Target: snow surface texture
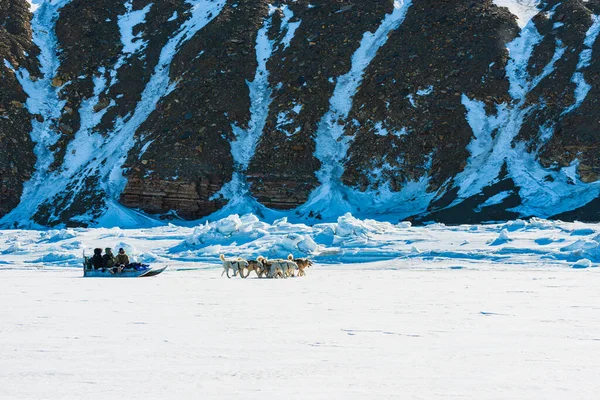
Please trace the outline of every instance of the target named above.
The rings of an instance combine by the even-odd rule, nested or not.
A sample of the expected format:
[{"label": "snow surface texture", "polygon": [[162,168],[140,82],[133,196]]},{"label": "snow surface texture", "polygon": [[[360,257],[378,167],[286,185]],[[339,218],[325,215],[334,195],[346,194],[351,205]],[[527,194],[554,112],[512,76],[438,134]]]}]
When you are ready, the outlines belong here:
[{"label": "snow surface texture", "polygon": [[[555,256],[587,248],[594,254],[600,225],[563,224],[537,220],[513,222],[504,226],[424,227],[396,226],[346,218],[333,225],[311,228],[284,223],[264,227],[246,217],[213,224],[201,235],[216,248],[234,254],[231,240],[254,242],[252,232],[265,236],[314,235],[316,241],[335,240],[327,250],[341,249],[351,261],[388,253],[393,248],[402,258],[361,265],[317,263],[304,278],[281,280],[220,278],[221,266],[197,262],[202,245],[190,244],[190,251],[169,254],[169,248],[201,239],[189,229],[170,227],[133,231],[115,229],[0,232],[0,254],[13,242],[12,252],[0,255],[0,322],[0,386],[3,399],[177,399],[181,398],[236,399],[308,398],[313,399],[564,399],[596,399],[599,389],[600,270],[589,261],[576,261],[577,270]],[[73,248],[78,264],[82,248],[127,242],[132,250],[155,256],[155,264],[169,262],[171,268],[153,279],[83,279],[81,269],[47,267],[65,264],[66,248]],[[492,248],[486,243],[501,236],[513,240]]]},{"label": "snow surface texture", "polygon": [[[282,219],[268,225],[252,215],[235,215],[195,227],[166,226],[149,229],[66,229],[41,231],[19,230],[0,231],[0,304],[9,305],[0,308],[0,386],[3,399],[203,398],[218,399],[312,398],[317,399],[411,398],[432,399],[595,399],[598,392],[600,301],[600,224],[566,223],[536,219],[512,221],[506,224],[414,227],[407,222],[397,224],[357,219],[348,214],[331,223],[307,226]],[[310,256],[315,262],[305,277],[282,280],[221,278],[220,252],[230,256],[258,257]],[[143,279],[81,279],[82,252],[107,247],[124,247],[132,260],[170,267],[158,277]]]}]

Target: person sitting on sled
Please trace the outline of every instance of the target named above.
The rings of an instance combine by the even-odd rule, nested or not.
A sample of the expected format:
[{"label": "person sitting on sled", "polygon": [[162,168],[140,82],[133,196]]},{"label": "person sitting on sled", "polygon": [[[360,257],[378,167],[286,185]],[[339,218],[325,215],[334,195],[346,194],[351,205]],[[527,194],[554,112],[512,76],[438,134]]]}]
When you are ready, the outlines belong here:
[{"label": "person sitting on sled", "polygon": [[124,249],[120,248],[118,254],[115,259],[115,265],[119,268],[119,272],[121,272],[123,268],[127,267],[129,264],[129,258]]},{"label": "person sitting on sled", "polygon": [[98,248],[94,249],[94,254],[91,259],[91,263],[93,268],[97,270],[99,269],[103,269],[104,267],[102,252],[102,248]]},{"label": "person sitting on sled", "polygon": [[103,267],[107,269],[112,269],[115,263],[115,258],[112,252],[112,248],[105,248],[105,253],[103,257]]}]

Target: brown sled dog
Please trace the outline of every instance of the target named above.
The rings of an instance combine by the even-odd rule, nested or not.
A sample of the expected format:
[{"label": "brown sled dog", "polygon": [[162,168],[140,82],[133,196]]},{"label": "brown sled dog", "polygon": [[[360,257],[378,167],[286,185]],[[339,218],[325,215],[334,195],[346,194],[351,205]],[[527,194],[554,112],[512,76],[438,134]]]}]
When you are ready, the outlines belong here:
[{"label": "brown sled dog", "polygon": [[298,267],[298,276],[306,276],[305,269],[311,267],[313,264],[312,260],[311,260],[307,258],[298,258],[294,259],[292,255],[288,255],[288,260],[293,260],[296,264]]},{"label": "brown sled dog", "polygon": [[252,271],[256,272],[257,277],[262,278],[265,273],[266,275],[267,269],[264,257],[260,256],[255,260],[250,260],[246,261],[248,262],[247,273],[244,275],[242,272],[242,278],[247,278]]}]

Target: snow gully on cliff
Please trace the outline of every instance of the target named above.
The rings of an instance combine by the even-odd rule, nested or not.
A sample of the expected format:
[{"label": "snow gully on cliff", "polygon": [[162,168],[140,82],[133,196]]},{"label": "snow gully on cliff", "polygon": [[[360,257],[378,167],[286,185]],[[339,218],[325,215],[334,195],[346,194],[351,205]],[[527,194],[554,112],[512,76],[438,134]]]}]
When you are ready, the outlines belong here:
[{"label": "snow gully on cliff", "polygon": [[329,111],[321,118],[316,135],[316,150],[315,155],[321,162],[321,169],[316,173],[321,185],[311,194],[307,203],[298,209],[302,215],[319,215],[325,219],[351,211],[356,211],[357,205],[360,201],[354,202],[352,197],[353,193],[341,183],[341,178],[343,171],[342,161],[346,156],[352,138],[344,135],[344,126],[338,122],[346,120],[351,110],[354,96],[361,85],[365,71],[376,56],[379,49],[386,44],[390,33],[398,28],[404,20],[412,1],[408,0],[394,1],[393,11],[384,18],[376,32],[365,32],[360,45],[352,57],[352,67],[348,73],[337,78],[334,93],[329,102],[330,106]]},{"label": "snow gully on cliff", "polygon": [[43,123],[33,118],[30,136],[35,144],[34,152],[37,158],[33,177],[25,183],[20,203],[15,209],[0,220],[0,225],[8,226],[19,225],[30,225],[31,218],[37,210],[41,200],[48,189],[47,185],[49,177],[48,169],[54,160],[54,155],[50,148],[58,141],[59,136],[56,132],[56,123],[66,102],[60,99],[60,89],[52,85],[52,80],[56,75],[60,65],[58,54],[58,45],[55,30],[55,24],[61,9],[71,0],[59,0],[45,1],[38,0],[29,3],[34,14],[31,22],[33,43],[41,50],[38,59],[42,79],[32,80],[26,68],[20,68],[15,73],[27,96],[26,107],[32,115],[38,114],[43,116]]},{"label": "snow gully on cliff", "polygon": [[[231,180],[222,187],[211,199],[215,199],[221,197],[229,201],[225,207],[212,215],[211,218],[222,218],[232,213],[247,213],[254,212],[259,214],[268,211],[249,194],[249,186],[245,174],[251,160],[255,153],[256,147],[263,133],[272,100],[272,91],[269,81],[269,72],[267,68],[267,64],[280,44],[283,50],[288,47],[301,21],[291,23],[290,20],[295,16],[286,4],[278,8],[270,6],[268,15],[257,34],[255,49],[256,49],[257,67],[254,80],[247,83],[250,95],[250,121],[247,129],[243,129],[233,123],[232,130],[236,140],[230,142],[231,151],[234,161],[234,172]],[[283,14],[280,35],[284,36],[276,40],[269,40],[268,33],[272,23],[273,15],[278,9]]]}]

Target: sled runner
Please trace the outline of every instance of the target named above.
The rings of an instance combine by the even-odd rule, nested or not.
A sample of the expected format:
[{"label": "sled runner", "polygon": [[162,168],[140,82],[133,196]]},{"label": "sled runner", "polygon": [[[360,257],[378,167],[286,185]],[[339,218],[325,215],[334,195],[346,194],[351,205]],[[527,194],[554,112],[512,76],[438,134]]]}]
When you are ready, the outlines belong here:
[{"label": "sled runner", "polygon": [[143,270],[126,269],[119,273],[117,272],[112,273],[110,270],[106,269],[102,270],[101,268],[97,270],[84,268],[84,277],[96,277],[119,278],[126,278],[149,277],[154,276],[159,274],[163,272],[167,267],[166,266],[158,269],[153,269],[149,267]]}]

